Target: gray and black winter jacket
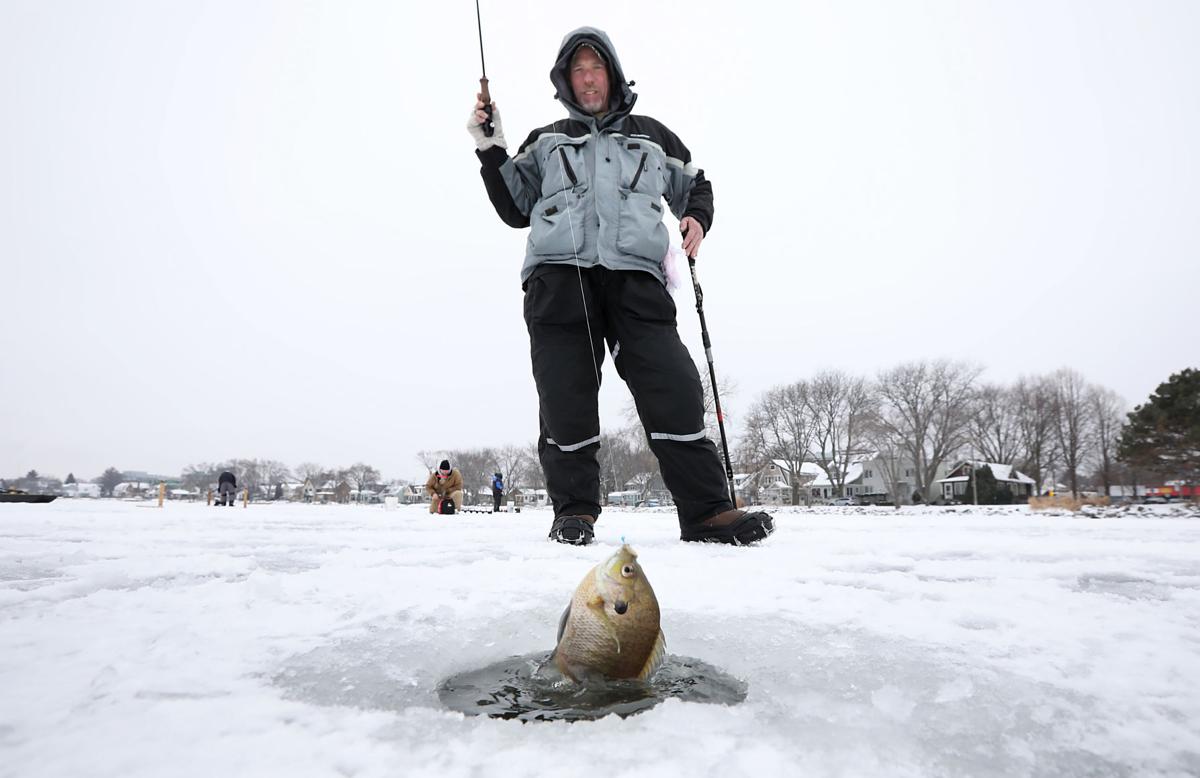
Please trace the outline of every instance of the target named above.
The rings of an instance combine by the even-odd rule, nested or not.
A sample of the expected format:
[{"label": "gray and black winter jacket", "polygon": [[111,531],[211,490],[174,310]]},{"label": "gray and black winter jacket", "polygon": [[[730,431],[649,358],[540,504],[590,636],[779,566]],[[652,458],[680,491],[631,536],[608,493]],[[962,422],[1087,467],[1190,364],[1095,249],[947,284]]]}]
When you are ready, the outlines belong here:
[{"label": "gray and black winter jacket", "polygon": [[[521,277],[524,282],[539,264],[555,263],[648,271],[664,282],[661,264],[670,243],[663,219],[662,200],[666,200],[676,218],[694,217],[708,234],[713,218],[712,190],[703,173],[692,164],[690,152],[675,134],[653,118],[630,114],[636,100],[606,32],[583,26],[565,37],[550,75],[558,100],[566,107],[569,117],[533,131],[512,159],[500,146],[477,152],[482,164],[481,174],[494,207],[504,222],[516,228],[531,227]],[[600,50],[609,68],[610,110],[597,120],[575,103],[568,70],[572,54],[583,41]]]}]

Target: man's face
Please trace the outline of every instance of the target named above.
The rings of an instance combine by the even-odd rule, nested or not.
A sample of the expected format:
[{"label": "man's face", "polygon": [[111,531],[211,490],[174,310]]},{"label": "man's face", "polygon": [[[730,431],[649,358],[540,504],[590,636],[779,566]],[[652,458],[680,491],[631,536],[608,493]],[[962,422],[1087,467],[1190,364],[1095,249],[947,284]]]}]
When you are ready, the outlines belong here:
[{"label": "man's face", "polygon": [[609,85],[608,72],[604,63],[593,50],[585,46],[581,46],[572,58],[570,66],[570,75],[576,103],[589,113],[596,114],[607,110],[609,99]]}]

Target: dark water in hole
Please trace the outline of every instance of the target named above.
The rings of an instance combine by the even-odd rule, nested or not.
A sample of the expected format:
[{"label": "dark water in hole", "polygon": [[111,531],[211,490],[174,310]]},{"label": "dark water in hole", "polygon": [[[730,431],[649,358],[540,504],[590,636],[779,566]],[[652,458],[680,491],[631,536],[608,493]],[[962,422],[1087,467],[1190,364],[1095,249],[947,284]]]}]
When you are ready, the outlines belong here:
[{"label": "dark water in hole", "polygon": [[579,684],[566,681],[549,660],[550,651],[509,658],[482,668],[448,677],[437,687],[438,697],[447,708],[467,714],[525,721],[594,720],[612,714],[624,717],[649,709],[671,697],[691,702],[733,705],[744,701],[748,688],[747,684],[698,659],[668,655],[663,664],[649,681],[614,681]]}]

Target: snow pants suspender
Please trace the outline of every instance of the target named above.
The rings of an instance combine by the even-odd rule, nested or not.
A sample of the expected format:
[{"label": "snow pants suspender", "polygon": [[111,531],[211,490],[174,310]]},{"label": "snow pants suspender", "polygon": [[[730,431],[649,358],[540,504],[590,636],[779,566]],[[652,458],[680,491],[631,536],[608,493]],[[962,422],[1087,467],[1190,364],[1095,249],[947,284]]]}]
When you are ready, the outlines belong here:
[{"label": "snow pants suspender", "polygon": [[661,282],[649,273],[592,268],[581,271],[590,322],[585,321],[578,270],[571,265],[542,265],[525,283],[524,313],[530,337],[534,379],[538,389],[540,425],[538,449],[555,515],[600,515],[600,482],[597,365],[593,366],[588,340],[589,322],[597,361],[602,363],[606,342],[619,374],[628,384],[653,453],[657,456],[665,484],[675,500],[682,525],[697,522],[732,508],[719,455],[704,429],[702,387],[695,365],[677,334],[675,304]]}]

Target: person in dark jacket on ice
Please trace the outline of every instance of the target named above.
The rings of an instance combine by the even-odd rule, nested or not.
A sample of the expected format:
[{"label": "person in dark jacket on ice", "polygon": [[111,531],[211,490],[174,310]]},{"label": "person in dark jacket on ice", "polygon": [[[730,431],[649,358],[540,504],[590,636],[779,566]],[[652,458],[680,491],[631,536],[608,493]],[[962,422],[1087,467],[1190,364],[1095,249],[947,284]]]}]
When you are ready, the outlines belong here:
[{"label": "person in dark jacket on ice", "polygon": [[498,472],[493,474],[491,486],[493,499],[493,513],[500,511],[504,488],[502,474]]},{"label": "person in dark jacket on ice", "polygon": [[490,105],[494,131],[489,137],[483,125],[489,118],[479,94],[467,128],[476,143],[485,188],[502,221],[516,228],[530,227],[521,276],[534,379],[539,393],[539,453],[555,515],[549,537],[560,542],[585,546],[592,541],[600,507],[598,390],[605,347],[630,390],[652,449],[677,506],[682,539],[742,544],[765,539],[775,528],[769,513],[737,509],[731,502],[720,457],[705,431],[700,377],[677,332],[675,304],[666,288],[662,264],[670,242],[663,220],[663,199],[679,221],[683,250],[694,259],[713,221],[712,187],[679,138],[657,119],[631,113],[636,99],[607,33],[585,26],[566,35],[559,48],[549,77],[568,116],[532,132],[510,158],[496,103]]},{"label": "person in dark jacket on ice", "polygon": [[220,474],[218,481],[218,494],[217,505],[228,506],[233,506],[236,499],[236,494],[237,488],[235,475],[229,471],[225,471]]}]

